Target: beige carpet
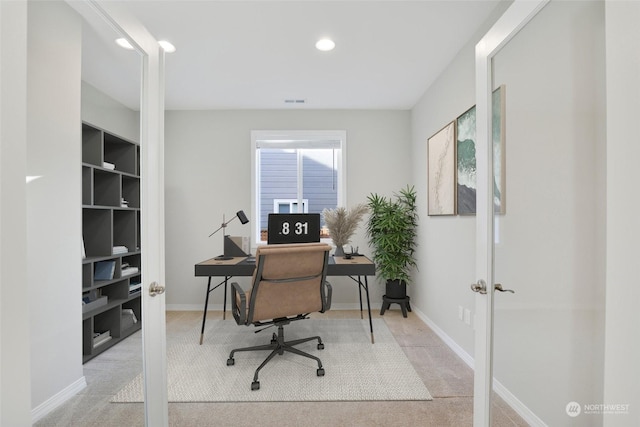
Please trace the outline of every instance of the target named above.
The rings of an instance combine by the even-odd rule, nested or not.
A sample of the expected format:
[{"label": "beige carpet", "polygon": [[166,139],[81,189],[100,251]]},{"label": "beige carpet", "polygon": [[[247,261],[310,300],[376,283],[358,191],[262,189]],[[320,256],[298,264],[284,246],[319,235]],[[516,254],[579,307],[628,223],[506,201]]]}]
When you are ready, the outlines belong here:
[{"label": "beige carpet", "polygon": [[[313,360],[288,353],[276,357],[260,371],[261,389],[253,392],[250,388],[255,370],[267,355],[267,351],[235,353],[235,366],[225,366],[230,350],[235,348],[268,343],[275,327],[256,334],[254,327],[238,327],[233,320],[208,321],[203,346],[198,345],[200,331],[180,335],[167,343],[168,398],[170,402],[240,402],[263,401],[330,401],[431,400],[432,397],[382,319],[374,319],[375,344],[370,343],[368,320],[340,319],[314,319],[294,322],[285,327],[285,340],[320,335],[325,345],[324,350],[317,350],[315,340],[297,347],[317,356],[322,360],[326,375],[320,378],[316,374],[317,363]],[[110,400],[116,403],[143,401],[141,373]]]}]

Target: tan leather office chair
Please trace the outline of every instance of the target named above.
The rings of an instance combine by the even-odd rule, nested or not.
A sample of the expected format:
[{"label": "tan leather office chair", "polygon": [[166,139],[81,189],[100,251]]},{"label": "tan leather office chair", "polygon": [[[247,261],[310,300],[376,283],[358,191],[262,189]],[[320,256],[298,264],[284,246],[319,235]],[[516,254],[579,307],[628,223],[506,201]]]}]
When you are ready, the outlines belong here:
[{"label": "tan leather office chair", "polygon": [[317,336],[289,341],[285,341],[283,327],[293,321],[306,319],[311,312],[324,312],[330,308],[332,289],[330,284],[326,282],[329,245],[317,243],[283,244],[258,247],[256,254],[256,268],[253,275],[251,289],[246,292],[236,283],[232,283],[232,313],[238,325],[273,326],[278,327],[278,332],[273,334],[270,344],[237,349],[232,350],[226,364],[230,366],[235,364],[234,356],[235,352],[248,351],[273,350],[256,370],[250,389],[255,390],[260,388],[258,377],[259,372],[273,357],[289,352],[316,360],[318,365],[317,376],[324,376],[324,369],[319,358],[293,347],[299,344],[317,339],[319,351],[324,348],[321,337]]}]

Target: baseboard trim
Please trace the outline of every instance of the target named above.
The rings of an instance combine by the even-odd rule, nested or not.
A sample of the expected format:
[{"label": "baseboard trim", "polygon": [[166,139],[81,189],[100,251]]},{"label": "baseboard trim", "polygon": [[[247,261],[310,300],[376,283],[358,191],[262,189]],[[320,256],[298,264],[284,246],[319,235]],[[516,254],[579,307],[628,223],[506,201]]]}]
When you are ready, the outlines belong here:
[{"label": "baseboard trim", "polygon": [[[531,426],[536,427],[547,427],[547,425],[503,385],[494,378],[494,391],[521,417]],[[474,370],[474,358],[460,346],[428,317],[418,309],[412,307],[413,312],[443,340],[448,347],[470,367]]]},{"label": "baseboard trim", "polygon": [[38,421],[63,404],[76,395],[87,386],[86,380],[84,376],[83,376],[35,408],[31,410],[32,420],[34,424]]},{"label": "baseboard trim", "polygon": [[417,308],[412,307],[413,312],[428,326],[445,342],[445,344],[472,369],[474,369],[474,358],[470,355],[448,335],[439,327],[427,316]]},{"label": "baseboard trim", "polygon": [[547,427],[549,426],[545,423],[537,416],[503,385],[498,381],[494,379],[494,391],[519,415],[532,427]]}]

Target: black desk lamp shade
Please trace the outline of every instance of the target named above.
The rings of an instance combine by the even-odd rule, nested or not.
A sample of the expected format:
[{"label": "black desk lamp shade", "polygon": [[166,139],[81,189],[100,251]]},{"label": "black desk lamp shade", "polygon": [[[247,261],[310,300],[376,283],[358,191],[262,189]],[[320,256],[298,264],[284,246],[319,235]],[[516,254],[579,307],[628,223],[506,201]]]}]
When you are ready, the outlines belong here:
[{"label": "black desk lamp shade", "polygon": [[245,224],[249,222],[249,220],[242,209],[236,213],[236,217],[240,220],[242,224]]}]

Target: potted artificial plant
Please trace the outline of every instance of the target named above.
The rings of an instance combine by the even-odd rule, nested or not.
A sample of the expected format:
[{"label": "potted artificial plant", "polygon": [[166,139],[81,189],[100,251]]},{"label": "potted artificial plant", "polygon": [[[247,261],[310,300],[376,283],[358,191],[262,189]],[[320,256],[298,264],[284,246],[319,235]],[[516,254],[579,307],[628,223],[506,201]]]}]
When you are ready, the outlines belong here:
[{"label": "potted artificial plant", "polygon": [[390,298],[406,298],[406,286],[410,281],[410,273],[412,268],[417,266],[414,256],[416,246],[417,228],[416,192],[413,186],[408,186],[389,198],[373,193],[368,197],[368,206],[370,213],[366,232],[373,252],[372,256],[375,263],[379,279],[386,282],[386,296]]},{"label": "potted artificial plant", "polygon": [[338,207],[334,209],[324,209],[322,213],[326,226],[329,231],[332,241],[336,248],[334,256],[345,256],[344,246],[348,243],[355,232],[360,221],[369,208],[364,204],[359,204],[350,209],[343,207]]}]

